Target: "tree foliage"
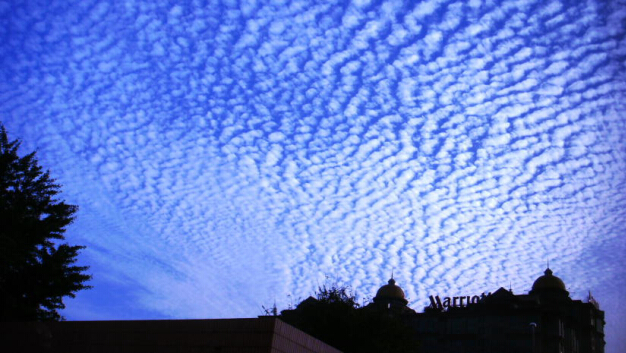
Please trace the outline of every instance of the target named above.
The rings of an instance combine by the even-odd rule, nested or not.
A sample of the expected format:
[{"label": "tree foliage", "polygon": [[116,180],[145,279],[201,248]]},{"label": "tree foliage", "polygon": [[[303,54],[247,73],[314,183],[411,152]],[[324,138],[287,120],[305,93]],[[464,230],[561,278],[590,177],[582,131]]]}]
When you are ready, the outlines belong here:
[{"label": "tree foliage", "polygon": [[334,285],[319,287],[314,297],[310,297],[299,303],[294,310],[282,310],[280,318],[284,321],[346,353],[356,352],[369,353],[384,353],[388,352],[407,353],[417,352],[418,343],[415,339],[415,333],[406,322],[399,315],[392,315],[387,311],[374,310],[367,307],[360,307],[356,296],[349,287]]},{"label": "tree foliage", "polygon": [[37,162],[34,152],[22,157],[18,156],[19,140],[9,141],[5,128],[0,123],[0,298],[2,305],[0,309],[0,321],[55,320],[63,319],[56,310],[65,308],[62,299],[66,296],[74,297],[77,291],[89,288],[85,283],[92,277],[84,273],[87,267],[74,265],[79,252],[84,246],[73,246],[63,243],[66,226],[72,223],[77,207],[56,199],[61,187],[50,176],[49,171],[43,171]]}]

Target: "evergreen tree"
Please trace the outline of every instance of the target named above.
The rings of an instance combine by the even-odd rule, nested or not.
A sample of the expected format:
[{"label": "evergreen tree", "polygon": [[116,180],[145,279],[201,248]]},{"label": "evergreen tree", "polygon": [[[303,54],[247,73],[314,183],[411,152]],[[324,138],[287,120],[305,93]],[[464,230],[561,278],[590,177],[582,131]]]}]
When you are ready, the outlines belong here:
[{"label": "evergreen tree", "polygon": [[77,291],[91,287],[84,284],[92,277],[84,273],[87,267],[74,265],[79,252],[84,246],[73,246],[63,243],[65,227],[73,221],[77,206],[67,204],[57,199],[56,195],[60,192],[60,186],[38,165],[34,152],[22,157],[18,156],[19,140],[9,141],[5,127],[0,123],[0,306],[0,321],[62,320],[57,310],[65,307],[62,300],[65,296],[74,297]]}]

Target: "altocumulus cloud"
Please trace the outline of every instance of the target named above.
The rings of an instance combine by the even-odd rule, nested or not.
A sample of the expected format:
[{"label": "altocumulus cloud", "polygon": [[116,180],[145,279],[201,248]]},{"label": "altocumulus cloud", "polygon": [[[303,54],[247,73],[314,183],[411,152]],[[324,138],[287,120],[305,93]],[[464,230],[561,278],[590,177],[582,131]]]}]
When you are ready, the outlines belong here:
[{"label": "altocumulus cloud", "polygon": [[92,266],[95,288],[67,304],[69,319],[257,316],[260,305],[306,297],[327,274],[353,286],[367,298],[393,271],[416,309],[426,305],[428,293],[479,293],[512,283],[514,291],[525,292],[549,259],[574,297],[582,298],[590,288],[607,311],[609,353],[626,350],[617,333],[626,329],[626,311],[619,305],[626,283],[623,259],[626,207],[626,123],[624,102],[626,9],[616,1],[468,1],[428,1],[416,2],[388,1],[339,2],[291,1],[193,2],[21,1],[0,2],[0,118],[13,136],[23,139],[23,150],[38,149],[39,157],[63,185],[64,197],[82,206],[76,224],[69,229],[69,241],[87,245],[82,261]]}]

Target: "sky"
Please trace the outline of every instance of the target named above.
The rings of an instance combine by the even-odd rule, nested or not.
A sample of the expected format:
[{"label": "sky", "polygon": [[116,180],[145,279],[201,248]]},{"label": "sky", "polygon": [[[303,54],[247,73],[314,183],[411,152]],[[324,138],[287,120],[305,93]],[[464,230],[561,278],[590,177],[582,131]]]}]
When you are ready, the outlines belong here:
[{"label": "sky", "polygon": [[77,320],[253,317],[263,314],[261,306],[288,307],[307,297],[326,281],[350,285],[366,302],[392,273],[417,311],[429,304],[428,295],[474,295],[510,286],[515,294],[526,294],[549,262],[574,299],[586,299],[590,290],[606,314],[607,353],[626,352],[626,307],[622,303],[626,286],[626,93],[626,4],[622,1],[187,1],[0,1],[0,119],[12,139],[22,139],[21,153],[36,150],[40,162],[62,186],[62,199],[80,207],[76,220],[66,231],[67,242],[86,246],[78,264],[90,266],[93,288],[66,300],[65,318]]}]

